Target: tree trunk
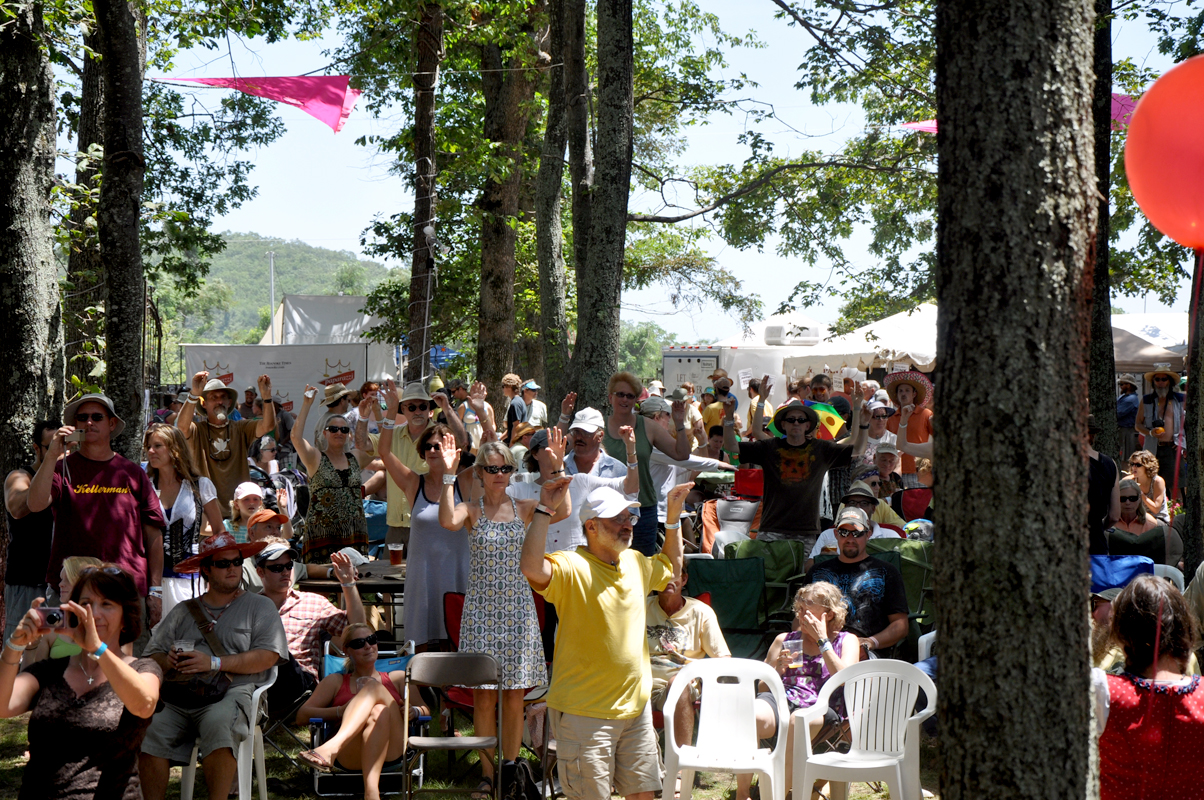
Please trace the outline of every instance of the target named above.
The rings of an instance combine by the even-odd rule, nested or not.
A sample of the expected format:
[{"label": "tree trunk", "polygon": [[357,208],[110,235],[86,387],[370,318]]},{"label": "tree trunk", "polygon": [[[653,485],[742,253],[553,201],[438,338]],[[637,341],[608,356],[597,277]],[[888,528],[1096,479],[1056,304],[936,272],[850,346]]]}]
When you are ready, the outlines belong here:
[{"label": "tree trunk", "polygon": [[94,2],[105,89],[103,180],[98,211],[99,247],[107,275],[108,301],[106,312],[106,391],[127,428],[114,444],[115,450],[137,461],[141,451],[143,396],[143,370],[142,351],[145,310],[145,282],[141,257],[139,225],[145,164],[142,137],[142,77],[144,64],[138,25],[129,4],[120,0],[98,0]]},{"label": "tree trunk", "polygon": [[[563,234],[561,216],[561,195],[567,134],[565,77],[563,66],[554,66],[548,71],[549,79],[547,117],[536,188],[536,215],[537,253],[540,281],[540,337],[543,353],[543,370],[545,375],[544,398],[549,405],[558,404],[568,390],[567,373],[569,358],[566,300],[566,271],[563,253]],[[549,6],[550,51],[553,64],[563,64],[565,60],[564,9],[566,0],[552,0]]]},{"label": "tree trunk", "polygon": [[[522,69],[523,61],[520,55],[504,60],[500,45],[490,43],[482,48],[483,91],[485,102],[483,131],[486,140],[500,145],[498,152],[507,161],[507,167],[492,175],[483,188],[478,204],[481,214],[481,261],[480,308],[477,348],[477,377],[486,384],[490,397],[500,404],[502,377],[512,368],[515,333],[514,289],[516,265],[516,229],[514,223],[520,211],[523,147],[536,83],[533,75]],[[505,412],[505,406],[495,406],[495,412]]]},{"label": "tree trunk", "polygon": [[[6,334],[0,340],[0,467],[5,475],[21,464],[32,461],[30,433],[36,420],[57,418],[60,411],[52,406],[53,397],[61,391],[62,373],[54,374],[55,352],[62,347],[58,337],[58,289],[50,223],[50,195],[53,183],[56,141],[53,75],[44,48],[41,4],[11,6],[14,15],[0,29],[0,141],[0,184],[6,188],[0,197],[0,273],[4,290],[0,292],[0,321]],[[7,552],[8,535],[6,517],[0,514],[0,559]]]},{"label": "tree trunk", "polygon": [[[940,748],[940,795],[945,800],[1012,798],[1083,798],[1087,789],[1089,719],[1085,414],[1080,390],[1087,378],[1088,303],[1097,211],[1091,120],[1092,7],[1069,0],[992,0],[974,5],[938,0],[936,21],[938,148],[938,354],[945,379],[937,383],[936,518],[943,534],[935,573],[941,647],[938,698],[942,741],[957,745]],[[991,532],[1001,518],[1011,521],[1019,547],[1002,546]]]},{"label": "tree trunk", "polygon": [[441,5],[423,5],[420,11],[420,24],[416,39],[417,49],[417,73],[414,77],[415,103],[414,137],[415,179],[414,236],[413,257],[409,290],[409,354],[404,377],[406,382],[419,380],[429,373],[431,338],[431,273],[437,253],[428,244],[424,228],[435,228],[435,210],[437,176],[435,130],[435,89],[443,53],[443,11]]},{"label": "tree trunk", "polygon": [[[103,330],[103,310],[106,304],[105,270],[100,255],[95,219],[98,210],[95,202],[86,202],[72,209],[68,224],[74,238],[68,254],[67,283],[63,302],[65,321],[65,354],[68,382],[75,378],[81,385],[98,384],[103,387],[103,379],[90,374],[97,360],[104,357],[99,348]],[[103,149],[104,101],[103,68],[99,58],[88,54],[87,49],[97,50],[100,46],[97,34],[83,36],[84,47],[77,140],[77,151],[87,154],[94,146]],[[75,184],[93,190],[101,165],[94,160],[84,158],[77,164]]]},{"label": "tree trunk", "polygon": [[1187,516],[1187,524],[1184,529],[1184,574],[1191,580],[1204,557],[1204,540],[1201,536],[1201,522],[1204,518],[1204,409],[1201,402],[1201,388],[1196,377],[1204,374],[1204,346],[1201,341],[1199,310],[1201,294],[1204,289],[1204,250],[1197,250],[1193,277],[1189,343],[1188,380],[1185,429],[1186,448],[1183,454],[1180,485],[1184,488],[1184,510]]},{"label": "tree trunk", "polygon": [[589,334],[578,339],[573,366],[578,388],[578,407],[590,406],[601,408],[606,399],[606,385],[617,364],[619,344],[620,301],[633,140],[633,37],[631,0],[598,0],[597,9],[598,73],[598,133],[596,155],[597,174],[590,195],[589,251],[584,264],[578,263],[578,330]]},{"label": "tree trunk", "polygon": [[[589,232],[592,227],[592,190],[594,183],[594,170],[592,144],[590,134],[590,92],[585,48],[587,40],[585,0],[562,0],[564,43],[562,47],[565,82],[567,135],[569,154],[570,180],[572,191],[573,262],[575,269],[575,286],[579,311],[582,297],[582,280],[588,259],[589,245]],[[569,386],[577,386],[575,357],[568,376]]]},{"label": "tree trunk", "polygon": [[1110,148],[1112,124],[1112,58],[1110,33],[1111,0],[1095,0],[1096,23],[1094,34],[1094,76],[1093,112],[1095,151],[1095,167],[1098,190],[1098,222],[1093,270],[1089,385],[1089,405],[1095,421],[1102,429],[1095,435],[1094,448],[1116,460],[1121,456],[1116,411],[1117,390],[1114,349],[1111,322],[1109,256],[1110,213],[1109,208],[1111,157]]}]

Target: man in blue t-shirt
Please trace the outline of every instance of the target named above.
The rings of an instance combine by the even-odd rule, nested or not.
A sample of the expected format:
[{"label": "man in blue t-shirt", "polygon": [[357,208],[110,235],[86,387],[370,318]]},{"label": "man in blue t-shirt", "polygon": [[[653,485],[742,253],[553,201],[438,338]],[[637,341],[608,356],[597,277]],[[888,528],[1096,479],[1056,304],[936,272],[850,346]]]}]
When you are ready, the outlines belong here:
[{"label": "man in blue t-shirt", "polygon": [[1138,433],[1135,428],[1140,401],[1140,397],[1138,393],[1140,383],[1138,378],[1131,374],[1122,374],[1117,381],[1121,393],[1117,400],[1117,421],[1120,440],[1122,461],[1127,462],[1132,452],[1138,449]]}]

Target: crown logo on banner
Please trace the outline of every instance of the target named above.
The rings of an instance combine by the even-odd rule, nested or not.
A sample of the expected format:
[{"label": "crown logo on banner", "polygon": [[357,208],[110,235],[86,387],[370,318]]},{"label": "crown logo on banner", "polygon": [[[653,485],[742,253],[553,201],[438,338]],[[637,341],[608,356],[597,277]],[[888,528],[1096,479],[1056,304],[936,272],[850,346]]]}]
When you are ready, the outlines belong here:
[{"label": "crown logo on banner", "polygon": [[340,360],[336,360],[336,365],[331,365],[328,359],[325,359],[325,368],[324,379],[320,381],[321,385],[328,386],[337,383],[341,383],[347,385],[351,384],[355,378],[355,373],[350,362],[345,364]]},{"label": "crown logo on banner", "polygon": [[204,369],[210,373],[211,378],[216,378],[220,380],[227,386],[232,385],[234,376],[229,364],[222,366],[218,359],[212,367],[208,363],[206,359],[202,361]]}]

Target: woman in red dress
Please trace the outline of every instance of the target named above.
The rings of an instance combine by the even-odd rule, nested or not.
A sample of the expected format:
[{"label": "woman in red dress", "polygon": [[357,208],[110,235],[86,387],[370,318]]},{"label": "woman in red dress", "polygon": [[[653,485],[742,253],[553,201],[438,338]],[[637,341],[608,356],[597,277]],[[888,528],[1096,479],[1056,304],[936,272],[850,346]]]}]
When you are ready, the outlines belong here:
[{"label": "woman in red dress", "polygon": [[1100,730],[1099,748],[1101,800],[1187,800],[1200,797],[1204,775],[1204,689],[1200,685],[1200,676],[1184,674],[1197,640],[1197,625],[1181,593],[1166,579],[1143,574],[1124,588],[1112,605],[1111,632],[1125,652],[1125,671],[1118,675],[1107,675],[1097,669],[1092,671]]}]

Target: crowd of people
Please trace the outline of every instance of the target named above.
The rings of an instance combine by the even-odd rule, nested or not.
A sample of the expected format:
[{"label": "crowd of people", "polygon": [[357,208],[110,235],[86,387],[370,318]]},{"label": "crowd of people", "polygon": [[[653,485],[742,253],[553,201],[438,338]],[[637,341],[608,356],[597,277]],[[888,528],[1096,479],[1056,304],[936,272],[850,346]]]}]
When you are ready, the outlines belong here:
[{"label": "crowd of people", "polygon": [[[306,386],[296,417],[277,402],[267,375],[242,394],[202,371],[152,419],[142,438],[145,463],[134,463],[111,449],[125,425],[105,395],[87,394],[65,407],[65,423],[41,421],[31,431],[33,460],[8,475],[4,489],[10,536],[5,568],[6,642],[0,657],[0,711],[29,715],[29,759],[20,797],[166,797],[169,769],[198,753],[210,798],[229,797],[236,772],[236,751],[256,723],[250,695],[274,675],[267,706],[273,719],[328,721],[335,733],[298,757],[319,772],[361,772],[368,800],[379,798],[381,772],[405,762],[404,671],[379,672],[377,656],[399,627],[417,651],[452,649],[452,622],[443,616],[446,593],[464,594],[457,648],[495,657],[501,680],[473,691],[474,727],[492,732],[501,696],[500,753],[483,752],[477,798],[508,790],[521,747],[527,690],[544,685],[563,789],[570,798],[649,800],[662,785],[653,711],[673,716],[677,745],[690,743],[699,691],[690,686],[673,709],[663,707],[676,674],[694,659],[732,657],[714,609],[685,593],[690,556],[720,558],[718,504],[737,469],[757,474],[758,506],[748,539],[795,542],[806,559],[806,577],[794,597],[792,629],[774,638],[764,659],[780,674],[790,712],[811,706],[829,677],[861,660],[894,656],[909,633],[907,596],[901,570],[870,552],[871,539],[933,539],[933,383],[919,370],[895,371],[878,382],[845,372],[787,381],[785,402],[773,407],[771,377],[736,382],[716,369],[704,385],[665,386],[622,371],[610,377],[605,408],[580,407],[570,392],[553,419],[537,382],[506,374],[496,415],[482,382]],[[1193,580],[1185,596],[1163,579],[1144,577],[1092,596],[1093,659],[1116,673],[1097,679],[1105,797],[1128,797],[1133,776],[1149,772],[1133,758],[1135,721],[1151,692],[1175,697],[1155,723],[1176,731],[1204,720],[1196,703],[1198,614],[1204,610],[1204,579]],[[1120,377],[1121,464],[1090,448],[1089,525],[1093,555],[1137,556],[1182,569],[1183,531],[1175,506],[1184,403],[1175,372],[1160,367],[1144,378],[1155,390],[1139,398],[1137,376]],[[382,624],[358,594],[356,565],[370,558],[369,503],[384,503],[383,545],[401,549],[405,578],[401,618]],[[775,736],[778,708],[768,693],[754,702],[758,736]],[[806,733],[787,732],[818,740],[845,723],[837,701]],[[325,673],[327,641],[346,656],[342,671]],[[329,594],[298,590],[306,580],[329,581]],[[740,777],[736,800],[750,797],[750,780]]]}]

